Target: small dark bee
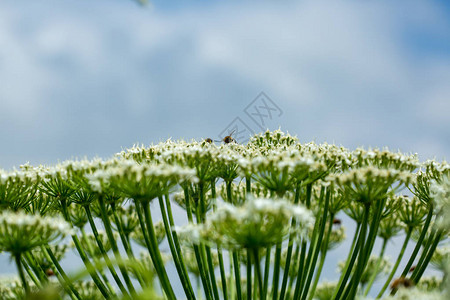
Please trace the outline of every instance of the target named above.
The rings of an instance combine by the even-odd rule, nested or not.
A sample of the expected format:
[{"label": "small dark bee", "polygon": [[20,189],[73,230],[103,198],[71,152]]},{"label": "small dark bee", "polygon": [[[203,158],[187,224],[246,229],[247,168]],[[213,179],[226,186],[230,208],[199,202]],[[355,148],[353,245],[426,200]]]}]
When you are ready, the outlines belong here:
[{"label": "small dark bee", "polygon": [[45,273],[47,277],[50,277],[55,275],[54,271],[50,268],[49,268],[45,270]]},{"label": "small dark bee", "polygon": [[211,144],[213,141],[211,138],[206,138],[204,141]]},{"label": "small dark bee", "polygon": [[414,282],[410,279],[402,276],[394,280],[391,285],[391,289],[395,289],[395,290],[401,287],[409,288],[410,287],[414,286]]},{"label": "small dark bee", "polygon": [[409,270],[410,273],[414,271],[416,268],[416,266],[412,266]]},{"label": "small dark bee", "polygon": [[236,143],[236,140],[231,136],[234,134],[235,130],[233,130],[229,135],[224,137],[223,142],[226,144],[232,143]]},{"label": "small dark bee", "polygon": [[335,225],[340,226],[342,222],[341,219],[335,218],[333,220],[333,225]]}]

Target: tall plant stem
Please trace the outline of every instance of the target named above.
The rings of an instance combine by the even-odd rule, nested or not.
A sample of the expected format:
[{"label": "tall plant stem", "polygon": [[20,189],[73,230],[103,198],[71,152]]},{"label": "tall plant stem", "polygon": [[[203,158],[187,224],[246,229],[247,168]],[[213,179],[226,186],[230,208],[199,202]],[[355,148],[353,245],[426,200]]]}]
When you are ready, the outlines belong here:
[{"label": "tall plant stem", "polygon": [[264,270],[263,287],[263,291],[261,294],[267,295],[268,290],[268,286],[270,267],[270,261],[271,251],[271,247],[267,247],[266,250],[265,263]]},{"label": "tall plant stem", "polygon": [[417,273],[416,271],[412,274],[411,279],[417,284],[419,281],[430,261],[439,243],[442,236],[443,232],[442,230],[439,230],[436,234],[433,241],[431,245],[428,249],[427,254],[421,265],[416,269],[418,269]]},{"label": "tall plant stem", "polygon": [[[148,222],[148,218],[146,217],[147,213],[147,209],[141,207],[140,201],[135,201],[136,210],[137,212],[139,221],[146,245],[159,279],[161,286],[169,300],[174,300],[176,298],[164,267],[164,263],[162,260],[159,250],[153,226],[151,220],[151,215],[150,217],[150,221]],[[143,203],[142,207],[148,206],[150,203]],[[148,229],[146,224],[150,222],[151,223]],[[144,217],[142,214],[142,209],[144,212]]]},{"label": "tall plant stem", "polygon": [[332,299],[340,299],[351,273],[353,269],[354,264],[359,253],[363,247],[366,234],[367,227],[369,216],[369,210],[364,208],[363,220],[359,229],[357,241],[351,255],[349,262],[346,267],[343,271],[344,275],[340,281],[336,289]]},{"label": "tall plant stem", "polygon": [[26,298],[28,298],[30,294],[30,290],[29,285],[25,276],[25,275],[21,261],[21,253],[15,253],[14,256],[15,261],[22,284],[25,292]]},{"label": "tall plant stem", "polygon": [[422,245],[424,239],[427,233],[432,219],[433,213],[433,207],[430,203],[428,209],[428,213],[424,224],[421,230],[421,233],[412,253],[401,275],[403,277],[405,277],[408,273]]},{"label": "tall plant stem", "polygon": [[255,263],[255,276],[257,277],[258,281],[258,282],[260,297],[261,300],[265,300],[266,298],[266,296],[265,291],[263,286],[261,269],[260,265],[259,254],[259,250],[258,248],[254,248],[253,250],[253,254]]},{"label": "tall plant stem", "polygon": [[100,251],[102,255],[105,260],[107,266],[111,273],[116,283],[123,295],[129,297],[128,291],[125,288],[119,277],[116,272],[112,263],[107,253],[104,248],[103,244],[99,237],[98,231],[92,216],[92,214],[88,205],[87,204],[84,208],[91,228],[95,239]]},{"label": "tall plant stem", "polygon": [[188,299],[193,299],[195,298],[189,278],[185,272],[185,267],[181,263],[180,259],[182,254],[178,252],[174,242],[172,229],[169,223],[165,206],[162,196],[158,197],[160,209],[163,220],[165,230],[169,246],[175,266],[183,288],[184,292]]},{"label": "tall plant stem", "polygon": [[383,239],[383,241],[380,253],[374,270],[373,269],[373,273],[369,280],[368,284],[364,293],[364,296],[367,296],[370,291],[373,284],[378,274],[378,272],[384,257],[384,254],[388,240],[389,239]]},{"label": "tall plant stem", "polygon": [[251,300],[252,298],[252,258],[253,254],[249,251],[251,250],[247,248],[246,251],[247,264],[246,268],[247,274],[247,300]]},{"label": "tall plant stem", "polygon": [[136,291],[128,273],[128,272],[124,265],[122,264],[123,260],[119,251],[112,229],[111,223],[109,218],[107,214],[107,210],[105,202],[103,196],[99,195],[98,199],[100,206],[100,210],[103,222],[107,236],[112,248],[115,258],[119,263],[119,269],[123,277],[127,287],[131,295],[136,295]]},{"label": "tall plant stem", "polygon": [[377,299],[381,298],[381,297],[389,285],[389,284],[394,276],[403,256],[408,243],[411,236],[412,231],[412,227],[408,227],[406,236],[403,244],[394,266],[385,283],[377,296]]},{"label": "tall plant stem", "polygon": [[237,250],[233,250],[232,253],[233,264],[235,277],[236,287],[237,298],[238,300],[242,300],[241,280],[240,269],[240,265],[238,259],[238,254]]},{"label": "tall plant stem", "polygon": [[334,217],[334,213],[330,213],[329,218],[328,225],[326,233],[325,241],[322,245],[320,251],[320,255],[319,266],[315,274],[315,276],[312,287],[308,294],[309,294],[308,300],[311,300],[313,297],[320,278],[321,274],[324,264],[328,248],[329,240],[332,230],[333,223]]},{"label": "tall plant stem", "polygon": [[279,283],[280,268],[281,254],[281,242],[280,242],[276,244],[275,253],[275,258],[273,275],[272,284],[273,297],[272,298],[273,300],[277,300],[278,295]]}]

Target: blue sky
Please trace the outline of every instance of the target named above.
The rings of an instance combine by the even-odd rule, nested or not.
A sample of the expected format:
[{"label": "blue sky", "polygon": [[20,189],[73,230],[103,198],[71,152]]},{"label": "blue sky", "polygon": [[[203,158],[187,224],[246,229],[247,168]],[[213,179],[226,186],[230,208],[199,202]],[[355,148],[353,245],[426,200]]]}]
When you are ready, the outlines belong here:
[{"label": "blue sky", "polygon": [[236,117],[246,117],[242,110],[263,90],[285,113],[269,124],[269,128],[281,128],[299,136],[302,141],[334,142],[352,148],[359,146],[387,146],[407,152],[418,152],[422,158],[449,158],[450,68],[450,29],[449,6],[443,1],[380,1],[376,3],[345,1],[338,4],[331,1],[287,1],[282,5],[274,1],[253,2],[185,1],[155,1],[145,8],[125,0],[105,1],[46,0],[29,2],[7,0],[0,3],[0,125],[1,146],[0,167],[11,168],[27,161],[34,163],[51,163],[73,157],[97,155],[107,157],[136,142],[149,143],[168,138],[189,138],[215,137]]}]

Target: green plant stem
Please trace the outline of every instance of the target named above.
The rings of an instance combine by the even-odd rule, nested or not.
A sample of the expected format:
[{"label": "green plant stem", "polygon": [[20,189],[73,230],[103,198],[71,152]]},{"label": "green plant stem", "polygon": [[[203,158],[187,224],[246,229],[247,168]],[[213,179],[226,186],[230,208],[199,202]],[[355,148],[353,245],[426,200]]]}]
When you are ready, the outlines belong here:
[{"label": "green plant stem", "polygon": [[238,254],[237,250],[233,250],[232,252],[233,266],[235,276],[236,288],[237,298],[238,300],[242,300],[241,280],[240,271],[240,266],[238,258]]},{"label": "green plant stem", "polygon": [[324,264],[328,248],[329,240],[332,230],[333,223],[334,217],[334,213],[330,212],[328,225],[324,244],[322,244],[320,251],[320,257],[319,266],[316,272],[312,287],[311,288],[308,294],[309,294],[308,300],[311,300],[313,297],[320,278],[321,274]]},{"label": "green plant stem", "polygon": [[247,267],[246,265],[247,277],[247,300],[251,300],[252,298],[252,260],[251,258],[253,254],[251,254],[250,249],[246,249]]},{"label": "green plant stem", "polygon": [[[289,236],[287,253],[286,255],[286,259],[285,263],[283,276],[280,293],[279,299],[284,300],[287,285],[288,281],[290,265],[293,247],[293,240],[295,236],[294,235],[292,231]],[[298,204],[299,200],[301,184],[298,182],[295,191],[294,204]],[[296,224],[296,220],[295,218],[291,220],[291,228],[295,228]],[[311,191],[309,191],[309,197],[311,197]]]},{"label": "green plant stem", "polygon": [[188,299],[194,299],[194,293],[190,284],[189,278],[186,278],[187,274],[185,273],[180,261],[180,254],[177,250],[175,246],[172,234],[172,230],[168,220],[164,202],[162,196],[158,197],[160,209],[163,220],[165,230],[169,246],[175,266],[183,288],[184,292]]},{"label": "green plant stem", "polygon": [[323,215],[320,222],[320,226],[319,230],[318,237],[315,242],[314,246],[314,250],[313,254],[312,259],[309,263],[307,270],[308,270],[308,275],[304,286],[302,291],[302,295],[301,299],[305,300],[308,294],[309,289],[314,273],[314,271],[317,261],[321,248],[326,225],[327,221],[328,208],[330,200],[331,195],[331,191],[327,190],[326,192],[322,190],[320,199],[323,199],[322,195],[325,193],[325,204],[323,210]]},{"label": "green plant stem", "polygon": [[214,267],[212,259],[211,251],[210,247],[206,246],[205,245],[205,249],[208,266],[209,271],[210,275],[211,284],[213,292],[215,299],[219,300],[219,294],[217,286],[217,281],[215,276]]},{"label": "green plant stem", "polygon": [[[43,269],[38,264],[34,258],[31,251],[30,251],[23,253],[23,254],[22,258],[35,274],[37,280],[44,283],[48,282],[48,279],[46,274],[45,274]],[[24,266],[26,266],[25,263]]]},{"label": "green plant stem", "polygon": [[267,295],[268,290],[268,286],[270,267],[270,263],[271,247],[267,247],[266,249],[265,264],[264,271],[263,292],[260,294]]},{"label": "green plant stem", "polygon": [[221,277],[222,291],[224,299],[224,300],[228,300],[228,292],[227,288],[226,275],[224,267],[224,263],[222,251],[219,249],[217,249],[218,257],[219,261],[219,265]]},{"label": "green plant stem", "polygon": [[363,247],[366,234],[367,227],[369,216],[369,212],[366,208],[364,211],[363,220],[361,224],[359,232],[357,241],[351,255],[350,260],[346,267],[343,271],[344,275],[342,279],[336,289],[332,299],[340,299],[351,273],[353,269],[354,264],[358,255]]},{"label": "green plant stem", "polygon": [[[78,291],[76,290],[71,281],[68,277],[64,271],[56,258],[48,245],[46,246],[41,246],[41,251],[48,261],[51,261],[57,270],[56,274],[61,284],[69,295],[73,294],[77,299],[81,299],[81,297]],[[104,297],[108,300],[110,298]]]},{"label": "green plant stem", "polygon": [[383,260],[384,254],[388,240],[389,239],[383,239],[383,241],[380,253],[374,270],[373,271],[371,278],[369,280],[368,284],[364,293],[364,296],[367,296],[370,291],[373,284],[378,274],[379,269]]},{"label": "green plant stem", "polygon": [[109,218],[107,215],[107,210],[105,202],[102,196],[99,196],[98,198],[101,210],[100,209],[105,229],[108,238],[110,243],[116,260],[120,263],[119,268],[129,291],[132,296],[136,295],[136,291],[132,282],[129,275],[127,270],[121,262],[123,261],[116,242],[112,229],[111,223]]},{"label": "green plant stem", "polygon": [[28,298],[30,294],[30,288],[26,278],[25,275],[21,261],[21,253],[16,253],[14,256],[15,262],[18,270],[19,276],[22,282],[23,287],[25,292],[26,298]]},{"label": "green plant stem", "polygon": [[406,277],[422,245],[424,239],[427,233],[432,219],[433,213],[433,207],[430,203],[429,205],[428,212],[424,225],[421,229],[421,233],[413,251],[401,275],[402,277]]},{"label": "green plant stem", "polygon": [[[175,295],[168,279],[168,277],[164,267],[164,263],[159,252],[158,246],[156,242],[156,250],[155,247],[155,243],[156,239],[153,226],[147,230],[146,225],[146,217],[142,215],[142,210],[144,210],[144,215],[146,215],[144,207],[141,210],[141,205],[139,201],[135,201],[136,210],[137,212],[139,221],[146,245],[156,271],[162,288],[168,299],[172,300],[176,299]],[[154,233],[152,238],[149,237],[151,231]],[[149,203],[144,203],[143,206],[149,205]]]},{"label": "green plant stem", "polygon": [[403,256],[408,243],[411,236],[412,231],[412,227],[407,228],[407,233],[403,244],[394,266],[385,283],[377,296],[377,299],[381,298],[381,297],[389,285],[389,284],[394,276]]},{"label": "green plant stem", "polygon": [[259,250],[258,248],[254,248],[253,250],[253,254],[255,263],[255,276],[257,277],[258,281],[259,290],[260,294],[260,298],[261,300],[265,300],[266,299],[266,295],[264,286],[263,286],[261,269],[260,265],[259,254]]},{"label": "green plant stem", "polygon": [[[91,228],[95,239],[101,253],[105,261],[110,272],[123,295],[129,297],[128,293],[116,272],[106,251],[104,248],[103,244],[99,237],[98,231],[92,216],[89,206],[85,205],[84,208]],[[86,240],[89,244],[89,241],[86,236]]]},{"label": "green plant stem", "polygon": [[412,275],[411,278],[416,284],[418,283],[420,279],[427,267],[432,258],[433,255],[439,243],[442,236],[443,232],[444,231],[440,230],[439,231],[434,238],[433,242],[429,248],[426,256],[422,263],[419,267],[417,273]]},{"label": "green plant stem", "polygon": [[273,270],[272,288],[273,295],[272,300],[277,300],[278,295],[279,283],[280,268],[281,268],[280,264],[281,258],[281,242],[276,245],[275,253],[274,272]]}]

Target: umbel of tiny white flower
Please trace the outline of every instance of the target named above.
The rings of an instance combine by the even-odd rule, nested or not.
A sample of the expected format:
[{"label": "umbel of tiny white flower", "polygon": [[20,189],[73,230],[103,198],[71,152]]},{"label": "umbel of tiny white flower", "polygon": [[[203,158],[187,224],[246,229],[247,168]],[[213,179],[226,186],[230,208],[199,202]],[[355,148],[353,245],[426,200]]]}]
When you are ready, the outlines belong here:
[{"label": "umbel of tiny white flower", "polygon": [[293,217],[297,220],[297,229],[299,233],[306,229],[314,220],[311,212],[305,208],[299,205],[295,205],[283,199],[267,199],[259,198],[255,199],[250,197],[243,205],[238,207],[227,203],[220,205],[216,211],[209,215],[205,223],[199,226],[189,225],[189,227],[179,232],[187,232],[191,238],[204,241],[208,243],[231,249],[238,248],[254,249],[258,248],[271,246],[284,240],[288,235],[290,222]]},{"label": "umbel of tiny white flower", "polygon": [[150,201],[157,197],[167,193],[177,184],[184,181],[195,181],[196,179],[194,170],[187,168],[165,164],[139,164],[130,160],[120,160],[115,163],[104,170],[99,170],[88,176],[92,188],[97,192],[102,193],[102,190],[111,188],[125,196],[137,200],[143,200]]},{"label": "umbel of tiny white flower", "polygon": [[43,217],[36,215],[25,214],[21,212],[15,213],[9,212],[5,212],[0,215],[0,251],[4,251],[12,253],[13,255],[22,253],[63,238],[68,235],[72,234],[72,230],[69,224],[59,217]]}]

